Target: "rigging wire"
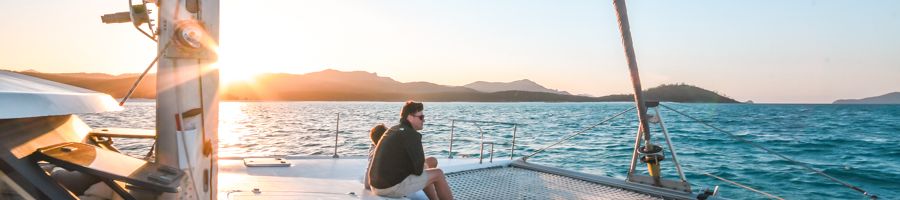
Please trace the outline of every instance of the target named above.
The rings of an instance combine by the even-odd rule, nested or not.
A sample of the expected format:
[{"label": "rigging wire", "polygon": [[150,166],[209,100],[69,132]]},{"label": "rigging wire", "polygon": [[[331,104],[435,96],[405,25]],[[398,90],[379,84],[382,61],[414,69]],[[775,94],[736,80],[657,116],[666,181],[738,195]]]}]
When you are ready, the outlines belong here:
[{"label": "rigging wire", "polygon": [[709,173],[705,173],[702,175],[706,175],[723,181],[732,184],[743,188],[757,193],[765,195],[774,199],[783,200],[785,200],[783,198],[764,192],[736,182],[726,179]]},{"label": "rigging wire", "polygon": [[161,56],[163,52],[167,50],[172,42],[170,41],[159,51],[158,51],[156,56],[152,62],[148,65],[138,78],[133,84],[132,86],[126,94],[119,103],[119,106],[124,106],[124,103],[128,100],[142,80],[152,67],[157,63]]},{"label": "rigging wire", "polygon": [[[684,166],[684,168],[697,173],[715,178],[725,182],[742,188],[760,194],[768,196],[774,199],[784,200],[784,199],[778,196],[770,194],[743,184],[738,183],[735,181],[729,180],[712,174],[699,169],[687,166]],[[687,148],[694,151],[703,151],[692,148]],[[712,195],[716,195],[718,194],[714,194]],[[703,193],[702,190],[701,193]]]},{"label": "rigging wire", "polygon": [[525,160],[549,148],[559,144],[570,139],[575,136],[579,135],[600,125],[618,117],[625,113],[635,109],[635,107],[631,107],[614,115],[591,126],[578,131],[560,140],[553,144],[540,149],[531,154],[522,158]]},{"label": "rigging wire", "polygon": [[[181,141],[181,145],[184,150],[183,152],[188,169],[187,169],[190,182],[194,192],[196,198],[200,198],[202,196],[200,193],[194,177],[194,171],[195,169],[192,163],[191,155],[188,147],[185,130],[177,130],[176,133],[180,137]],[[184,109],[183,108],[182,101],[177,101],[175,102],[177,113],[176,115],[177,119],[178,127],[185,127],[184,122],[183,112],[180,111]],[[178,61],[173,59],[172,61],[174,82],[177,83],[182,83],[179,79]],[[174,87],[175,93],[175,100],[179,99],[183,97],[181,87],[176,86]],[[176,150],[180,156],[181,151]],[[203,131],[202,129],[206,127],[201,127],[201,131]]]},{"label": "rigging wire", "polygon": [[693,117],[682,112],[662,104],[658,105],[667,109],[677,113],[718,131],[724,133],[729,136],[737,140],[745,143],[779,157],[794,164],[802,167],[819,175],[829,179],[834,182],[838,183],[845,186],[849,188],[860,192],[871,199],[878,199],[877,195],[870,193],[858,187],[845,182],[831,176],[819,170],[812,168],[808,164],[797,161],[790,158],[782,154],[776,152],[753,142],[743,139],[732,133],[712,125],[701,120]]}]

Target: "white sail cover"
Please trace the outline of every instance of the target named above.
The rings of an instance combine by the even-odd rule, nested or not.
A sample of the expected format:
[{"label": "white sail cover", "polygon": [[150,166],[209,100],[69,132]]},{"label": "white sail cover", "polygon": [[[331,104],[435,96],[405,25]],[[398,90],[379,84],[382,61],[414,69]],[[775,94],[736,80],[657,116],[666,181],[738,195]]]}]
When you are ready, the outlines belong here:
[{"label": "white sail cover", "polygon": [[13,72],[4,70],[0,70],[0,119],[21,118],[82,113],[93,113],[109,111],[117,111],[122,109],[115,100],[109,95],[73,86],[38,78]]}]

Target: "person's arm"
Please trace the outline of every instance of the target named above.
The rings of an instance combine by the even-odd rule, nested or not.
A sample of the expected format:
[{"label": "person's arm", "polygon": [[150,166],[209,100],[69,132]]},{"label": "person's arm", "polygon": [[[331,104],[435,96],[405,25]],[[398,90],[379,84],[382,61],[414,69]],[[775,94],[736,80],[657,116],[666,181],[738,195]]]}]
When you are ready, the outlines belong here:
[{"label": "person's arm", "polygon": [[365,173],[364,176],[364,188],[368,190],[370,189],[370,182],[369,175],[373,158],[374,153],[375,149],[375,145],[371,145],[369,151],[369,155],[367,160],[368,160]]},{"label": "person's arm", "polygon": [[369,171],[369,168],[367,168],[364,176],[364,188],[368,190],[369,189],[370,189]]},{"label": "person's arm", "polygon": [[407,134],[405,138],[406,139],[405,144],[405,148],[411,161],[412,161],[413,171],[412,173],[418,176],[422,174],[424,167],[424,156],[423,147],[421,141],[421,135],[417,133],[412,132],[403,134]]}]

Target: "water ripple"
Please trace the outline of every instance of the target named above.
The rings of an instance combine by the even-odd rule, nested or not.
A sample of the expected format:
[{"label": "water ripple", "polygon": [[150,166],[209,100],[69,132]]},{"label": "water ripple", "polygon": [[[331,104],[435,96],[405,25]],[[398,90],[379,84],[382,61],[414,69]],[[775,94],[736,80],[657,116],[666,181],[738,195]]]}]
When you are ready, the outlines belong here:
[{"label": "water ripple", "polygon": [[[751,104],[695,104],[667,103],[672,107],[734,133],[738,137],[749,140],[803,162],[834,176],[887,198],[900,196],[900,137],[900,106],[880,105],[773,105]],[[389,126],[395,124],[401,103],[369,102],[222,102],[220,110],[220,154],[224,156],[268,155],[330,155],[334,152],[336,117],[340,115],[338,153],[342,155],[367,155],[369,146],[368,130],[376,124],[383,123]],[[661,112],[688,179],[694,189],[720,185],[724,196],[736,199],[761,199],[758,195],[703,175],[711,173],[790,199],[862,199],[861,195],[782,160],[663,108]],[[426,120],[423,141],[427,155],[444,157],[449,154],[450,122],[454,119],[512,122],[521,124],[516,127],[516,156],[530,153],[634,105],[630,103],[426,103]],[[534,157],[529,161],[595,174],[623,178],[629,166],[637,123],[633,120],[635,113],[623,116]],[[91,127],[119,127],[151,129],[155,126],[154,102],[131,102],[123,112],[82,115]],[[478,157],[481,133],[474,124],[456,122],[453,128],[453,153],[458,157]],[[505,125],[480,124],[486,140],[495,141],[495,158],[509,158],[513,127]],[[130,156],[143,157],[152,141],[136,139],[123,139],[115,144]],[[671,162],[663,162],[663,173],[665,178],[678,179]],[[658,130],[652,129],[654,141],[662,141]],[[646,173],[645,166],[637,167],[638,173]]]}]

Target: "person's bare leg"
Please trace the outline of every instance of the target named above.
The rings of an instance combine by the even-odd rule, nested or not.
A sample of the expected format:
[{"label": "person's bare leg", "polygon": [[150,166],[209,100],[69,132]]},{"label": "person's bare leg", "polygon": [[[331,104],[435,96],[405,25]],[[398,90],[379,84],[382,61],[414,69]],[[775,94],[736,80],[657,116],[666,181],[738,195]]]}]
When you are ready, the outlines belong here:
[{"label": "person's bare leg", "polygon": [[[436,200],[437,198],[437,193],[433,184],[430,183],[426,185],[426,186],[423,190],[430,200]],[[435,168],[437,165],[437,159],[433,157],[426,157],[425,162],[424,164],[426,169]]]},{"label": "person's bare leg", "polygon": [[424,194],[425,193],[429,200],[437,200],[439,199],[437,195],[437,193],[435,189],[434,184],[429,183],[426,186],[423,190]]},{"label": "person's bare leg", "polygon": [[441,200],[453,200],[452,192],[447,181],[445,176],[442,170],[435,168],[425,170],[429,177],[428,183],[426,189],[429,187],[433,187],[437,196]]},{"label": "person's bare leg", "polygon": [[438,164],[438,162],[436,158],[434,157],[426,157],[425,162],[426,168],[436,168]]}]

